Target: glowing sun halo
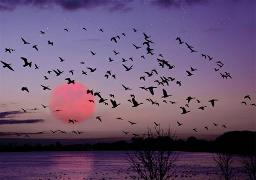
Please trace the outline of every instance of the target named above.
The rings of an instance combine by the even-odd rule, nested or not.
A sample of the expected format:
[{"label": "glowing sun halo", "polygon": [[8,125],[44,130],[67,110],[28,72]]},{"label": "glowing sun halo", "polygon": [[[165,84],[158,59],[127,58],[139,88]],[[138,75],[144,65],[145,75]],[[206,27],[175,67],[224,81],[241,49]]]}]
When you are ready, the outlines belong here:
[{"label": "glowing sun halo", "polygon": [[89,100],[94,100],[94,96],[90,94],[87,94],[87,88],[82,84],[77,82],[74,84],[62,84],[56,87],[55,88],[52,92],[49,105],[51,111],[54,115],[56,117],[64,122],[68,122],[69,119],[76,120],[80,122],[87,119],[87,118],[91,116],[95,109],[95,105],[93,102],[89,102]]}]

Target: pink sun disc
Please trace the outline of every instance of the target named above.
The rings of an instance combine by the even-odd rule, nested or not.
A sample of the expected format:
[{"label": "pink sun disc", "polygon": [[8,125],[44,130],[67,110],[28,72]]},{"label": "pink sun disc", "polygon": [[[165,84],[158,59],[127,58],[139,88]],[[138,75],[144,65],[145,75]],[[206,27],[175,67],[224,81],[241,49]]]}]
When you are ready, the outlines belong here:
[{"label": "pink sun disc", "polygon": [[95,109],[95,105],[94,103],[89,101],[89,100],[93,100],[94,102],[94,96],[90,94],[87,93],[87,88],[82,84],[77,82],[74,84],[62,84],[54,88],[51,95],[49,106],[52,113],[56,118],[62,120],[62,121],[67,123],[70,119],[75,120],[78,122],[80,122],[89,118],[93,113]]}]

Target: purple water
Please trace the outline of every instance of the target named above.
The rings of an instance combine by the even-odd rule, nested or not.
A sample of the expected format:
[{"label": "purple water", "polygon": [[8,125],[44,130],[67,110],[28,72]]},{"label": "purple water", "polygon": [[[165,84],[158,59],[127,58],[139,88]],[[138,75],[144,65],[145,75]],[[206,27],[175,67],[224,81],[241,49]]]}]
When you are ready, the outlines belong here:
[{"label": "purple water", "polygon": [[[40,179],[45,180],[60,179],[80,180],[84,179],[88,180],[93,179],[132,179],[133,172],[128,170],[129,164],[127,160],[127,152],[99,151],[101,152],[20,152],[0,153],[0,180],[38,180]],[[175,167],[172,179],[186,179],[195,180],[220,179],[218,175],[218,171],[213,160],[213,154],[207,153],[193,153],[179,152],[179,157]],[[241,157],[236,157],[233,164],[236,174],[236,179],[246,179],[245,175],[242,171]]]}]

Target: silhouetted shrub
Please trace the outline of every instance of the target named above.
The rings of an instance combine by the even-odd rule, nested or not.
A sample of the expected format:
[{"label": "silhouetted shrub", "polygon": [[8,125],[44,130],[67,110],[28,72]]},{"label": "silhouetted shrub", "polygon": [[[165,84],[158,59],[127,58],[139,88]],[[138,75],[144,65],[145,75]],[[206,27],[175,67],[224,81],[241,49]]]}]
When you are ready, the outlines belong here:
[{"label": "silhouetted shrub", "polygon": [[220,153],[216,153],[215,157],[214,155],[214,160],[216,163],[217,167],[220,171],[222,177],[226,180],[231,180],[234,175],[233,167],[232,166],[233,158],[232,154],[223,152],[218,152]]},{"label": "silhouetted shrub", "polygon": [[139,145],[141,150],[130,152],[128,155],[128,159],[130,163],[130,167],[137,175],[137,179],[152,180],[168,180],[170,177],[173,170],[174,165],[177,159],[177,153],[172,151],[169,149],[173,141],[174,135],[171,134],[170,130],[166,131],[166,132],[159,128],[156,128],[154,133],[149,129],[146,136],[136,141],[141,143]]}]

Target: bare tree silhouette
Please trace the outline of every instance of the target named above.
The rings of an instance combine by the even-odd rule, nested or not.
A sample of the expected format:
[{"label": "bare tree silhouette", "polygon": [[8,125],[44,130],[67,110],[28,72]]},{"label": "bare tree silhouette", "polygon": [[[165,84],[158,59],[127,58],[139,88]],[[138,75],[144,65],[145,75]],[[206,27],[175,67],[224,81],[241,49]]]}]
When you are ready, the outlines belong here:
[{"label": "bare tree silhouette", "polygon": [[251,155],[247,155],[249,156],[244,159],[246,160],[243,160],[244,169],[246,173],[248,176],[249,180],[256,180],[256,156],[253,154],[249,154]]},{"label": "bare tree silhouette", "polygon": [[139,151],[134,151],[128,154],[128,161],[130,162],[130,166],[131,170],[135,172],[138,179],[151,180],[166,180],[170,179],[173,169],[174,165],[177,160],[177,153],[171,150],[171,144],[166,144],[167,140],[173,139],[175,136],[171,134],[170,128],[168,131],[165,131],[159,127],[155,127],[155,132],[153,132],[149,129],[146,135],[141,139],[140,143],[141,147]]},{"label": "bare tree silhouette", "polygon": [[221,175],[225,180],[229,180],[233,178],[234,174],[234,171],[232,166],[233,158],[232,154],[225,152],[218,152],[214,157],[214,161],[216,162],[216,166],[217,166],[221,173]]}]

